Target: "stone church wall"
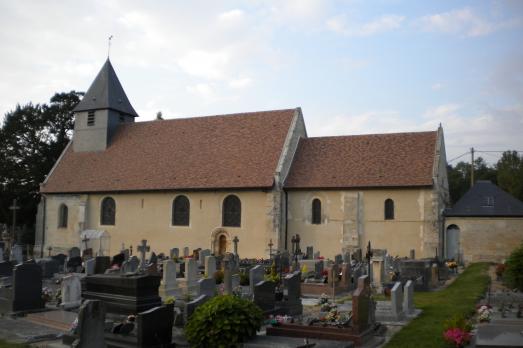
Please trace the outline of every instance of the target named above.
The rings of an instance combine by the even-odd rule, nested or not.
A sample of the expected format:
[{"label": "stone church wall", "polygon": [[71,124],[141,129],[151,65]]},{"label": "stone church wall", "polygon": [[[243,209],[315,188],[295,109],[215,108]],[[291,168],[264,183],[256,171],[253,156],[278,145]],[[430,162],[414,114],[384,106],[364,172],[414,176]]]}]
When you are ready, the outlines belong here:
[{"label": "stone church wall", "polygon": [[[187,246],[191,251],[196,248],[213,249],[213,238],[223,233],[227,236],[227,251],[233,251],[232,239],[237,235],[239,239],[239,253],[241,257],[257,257],[264,255],[266,247],[266,236],[270,234],[273,229],[273,222],[270,212],[270,192],[256,191],[201,191],[195,192],[122,193],[109,195],[93,194],[89,196],[86,218],[86,228],[93,229],[105,230],[111,235],[110,253],[113,254],[119,251],[123,242],[126,248],[133,244],[134,251],[142,239],[147,239],[153,251],[168,253],[170,248],[177,247],[181,250]],[[242,205],[241,227],[222,227],[222,202],[228,194],[234,194],[238,196]],[[172,204],[175,197],[181,194],[185,195],[190,200],[190,226],[172,226]],[[100,209],[102,198],[110,196],[116,201],[115,226],[106,226],[100,225]]]},{"label": "stone church wall", "polygon": [[[410,189],[376,189],[343,191],[339,190],[304,191],[289,191],[289,211],[288,220],[289,226],[288,245],[293,234],[299,233],[301,237],[301,243],[302,249],[309,245],[314,245],[315,250],[319,250],[324,256],[332,258],[337,254],[357,246],[365,247],[370,239],[373,248],[386,249],[391,255],[408,256],[411,249],[415,249],[417,257],[425,257],[434,256],[435,250],[426,250],[423,239],[430,235],[432,239],[438,240],[438,230],[432,227],[434,220],[432,205],[432,190],[428,188]],[[318,225],[312,224],[312,201],[315,197],[322,201],[322,223]],[[394,203],[395,219],[391,220],[384,220],[384,201],[388,198],[392,199]]]},{"label": "stone church wall", "polygon": [[448,217],[445,222],[445,226],[456,225],[460,231],[459,246],[460,244],[460,252],[463,262],[466,264],[473,262],[501,262],[509,256],[511,252],[523,242],[523,218],[491,218],[469,217]]}]

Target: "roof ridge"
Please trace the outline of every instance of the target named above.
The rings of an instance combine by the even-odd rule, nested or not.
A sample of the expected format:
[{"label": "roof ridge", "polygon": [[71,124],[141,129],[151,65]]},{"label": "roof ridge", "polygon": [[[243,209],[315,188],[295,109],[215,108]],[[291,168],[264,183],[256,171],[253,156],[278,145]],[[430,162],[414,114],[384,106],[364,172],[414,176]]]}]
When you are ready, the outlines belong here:
[{"label": "roof ridge", "polygon": [[161,122],[168,122],[186,120],[196,119],[217,118],[233,117],[244,116],[248,116],[253,114],[268,113],[281,112],[294,111],[298,108],[289,108],[285,109],[281,109],[267,110],[246,112],[242,112],[227,114],[208,115],[198,116],[190,116],[184,117],[174,118],[159,120],[156,119],[122,124],[120,125],[126,125],[126,126],[142,124],[146,123]]},{"label": "roof ridge", "polygon": [[316,140],[320,139],[337,138],[354,138],[359,137],[380,136],[405,135],[414,134],[424,134],[437,133],[437,131],[421,131],[417,132],[403,132],[383,133],[379,133],[361,134],[343,135],[321,136],[317,136],[309,137],[303,140]]}]

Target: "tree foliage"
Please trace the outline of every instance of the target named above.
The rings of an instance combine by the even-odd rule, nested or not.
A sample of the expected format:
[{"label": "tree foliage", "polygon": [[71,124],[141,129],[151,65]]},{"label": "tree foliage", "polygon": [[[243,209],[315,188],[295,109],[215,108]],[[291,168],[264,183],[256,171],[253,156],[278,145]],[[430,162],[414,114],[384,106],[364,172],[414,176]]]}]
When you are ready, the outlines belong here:
[{"label": "tree foliage", "polygon": [[[39,186],[45,178],[71,138],[74,121],[72,113],[72,109],[80,100],[84,93],[72,91],[68,93],[57,93],[51,99],[49,104],[33,104],[17,105],[14,109],[6,114],[0,129],[0,160],[2,164],[0,168],[0,223],[12,224],[11,212],[9,208],[14,198],[18,199],[18,204],[21,208],[17,213],[17,226],[26,226],[28,231],[33,231],[39,197]],[[30,233],[28,238],[21,242],[30,243],[32,237]]]},{"label": "tree foliage", "polygon": [[[481,156],[474,160],[474,181],[481,180],[489,180],[518,199],[523,200],[523,156],[519,156],[516,151],[505,151],[499,161],[494,165],[489,165]],[[449,165],[448,170],[449,190],[452,203],[456,203],[470,188],[471,176],[471,172],[470,163],[462,162],[458,162],[455,166]]]}]

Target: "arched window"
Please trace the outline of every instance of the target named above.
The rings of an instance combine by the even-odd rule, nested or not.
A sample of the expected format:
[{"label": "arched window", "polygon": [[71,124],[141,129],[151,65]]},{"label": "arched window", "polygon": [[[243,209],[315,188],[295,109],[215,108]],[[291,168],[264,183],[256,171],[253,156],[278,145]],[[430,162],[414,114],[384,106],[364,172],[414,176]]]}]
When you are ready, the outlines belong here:
[{"label": "arched window", "polygon": [[59,210],[58,224],[58,228],[66,228],[68,223],[68,209],[67,205],[63,204],[61,204]]},{"label": "arched window", "polygon": [[222,226],[238,227],[242,226],[241,225],[241,201],[236,195],[230,195],[225,198],[223,202],[222,219]]},{"label": "arched window", "polygon": [[394,218],[394,201],[391,199],[386,199],[384,205],[384,210],[385,220],[393,220]]},{"label": "arched window", "polygon": [[115,225],[115,217],[116,207],[114,199],[111,197],[108,197],[104,198],[101,205],[100,224],[103,225]]},{"label": "arched window", "polygon": [[189,226],[190,208],[190,202],[186,196],[180,195],[175,198],[173,202],[172,209],[172,225],[177,226]]},{"label": "arched window", "polygon": [[321,201],[317,198],[312,201],[312,224],[321,224],[321,219],[322,221],[321,214],[322,216],[321,207]]}]

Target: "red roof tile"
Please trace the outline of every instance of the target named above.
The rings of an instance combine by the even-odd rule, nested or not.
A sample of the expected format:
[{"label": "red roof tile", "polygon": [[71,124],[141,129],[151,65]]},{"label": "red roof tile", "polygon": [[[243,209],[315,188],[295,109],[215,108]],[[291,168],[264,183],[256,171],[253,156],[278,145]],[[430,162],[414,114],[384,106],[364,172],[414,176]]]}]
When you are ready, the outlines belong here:
[{"label": "red roof tile", "polygon": [[285,184],[286,188],[336,188],[381,187],[426,186],[432,185],[432,172],[436,146],[437,132],[420,132],[418,133],[406,133],[324,137],[301,139],[294,160],[293,164]]},{"label": "red roof tile", "polygon": [[108,148],[101,152],[74,152],[72,145],[68,148],[46,182],[41,187],[42,193],[67,193],[182,189],[269,188],[273,185],[275,171],[296,109],[281,110],[240,114],[133,123],[120,125]]}]

